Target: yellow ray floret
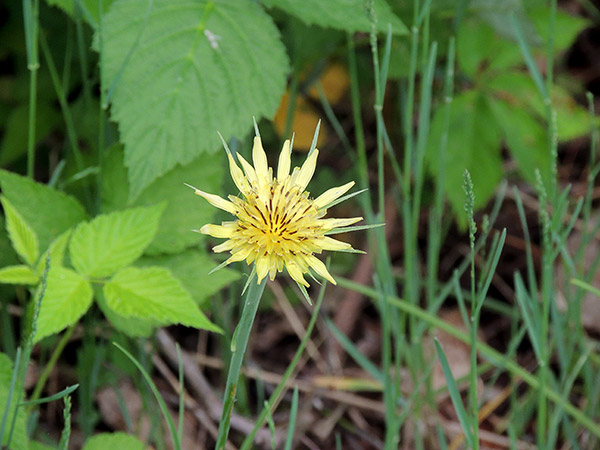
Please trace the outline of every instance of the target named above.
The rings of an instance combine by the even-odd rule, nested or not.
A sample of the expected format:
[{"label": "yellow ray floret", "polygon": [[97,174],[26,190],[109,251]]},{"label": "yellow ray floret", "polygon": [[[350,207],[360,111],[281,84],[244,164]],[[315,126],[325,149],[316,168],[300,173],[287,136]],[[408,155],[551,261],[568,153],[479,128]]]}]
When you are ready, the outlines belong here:
[{"label": "yellow ray floret", "polygon": [[326,236],[328,232],[354,224],[363,219],[359,217],[339,219],[330,218],[324,219],[328,207],[353,187],[354,182],[330,189],[315,199],[311,199],[306,189],[315,171],[318,154],[317,148],[310,153],[301,167],[291,170],[291,150],[289,140],[285,141],[280,155],[276,176],[270,167],[259,136],[254,138],[252,156],[253,166],[238,154],[239,167],[231,153],[227,151],[231,176],[241,196],[229,196],[227,200],[194,188],[195,193],[205,199],[214,206],[232,214],[237,220],[224,222],[220,225],[206,224],[199,231],[204,234],[227,240],[212,249],[216,252],[231,252],[226,264],[244,260],[249,264],[255,263],[258,284],[268,275],[271,280],[285,267],[288,273],[298,284],[309,286],[303,275],[311,271],[332,283],[337,284],[323,262],[314,256],[324,250],[347,251],[352,249],[351,245]]}]

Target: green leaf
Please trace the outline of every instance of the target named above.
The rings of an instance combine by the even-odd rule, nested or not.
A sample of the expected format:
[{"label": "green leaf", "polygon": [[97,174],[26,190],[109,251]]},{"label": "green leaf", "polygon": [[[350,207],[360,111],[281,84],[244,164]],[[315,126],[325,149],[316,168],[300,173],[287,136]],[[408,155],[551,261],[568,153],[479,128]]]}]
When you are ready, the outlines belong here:
[{"label": "green leaf", "polygon": [[90,307],[93,297],[92,287],[89,282],[76,272],[60,266],[52,266],[48,274],[46,291],[41,303],[36,336],[34,340],[38,341],[45,337],[58,332],[78,321]]},{"label": "green leaf", "polygon": [[[571,15],[560,8],[556,11],[555,20],[555,24],[552,36],[555,52],[562,52],[568,49],[572,45],[579,33],[592,24],[590,20],[582,15]],[[529,14],[536,30],[544,41],[548,38],[551,9],[545,5],[532,8]]]},{"label": "green leaf", "polygon": [[10,201],[25,220],[33,228],[39,239],[40,250],[45,250],[54,239],[73,226],[86,219],[86,214],[80,203],[73,197],[42,184],[34,182],[30,179],[4,170],[0,170],[0,184],[4,194]]},{"label": "green leaf", "polygon": [[536,180],[535,171],[539,169],[546,186],[550,186],[551,168],[551,155],[549,150],[547,132],[532,114],[523,109],[502,100],[495,100],[490,103],[496,122],[502,130],[504,139],[522,174],[526,180],[534,184]]},{"label": "green leaf", "polygon": [[132,435],[129,435],[123,432],[116,432],[112,433],[103,433],[95,435],[87,440],[82,450],[101,450],[112,449],[116,450],[120,449],[135,450],[145,450],[145,445],[136,437]]},{"label": "green leaf", "polygon": [[440,361],[452,402],[465,436],[469,448],[474,448],[474,442],[473,431],[471,425],[472,421],[466,411],[459,391],[446,356],[442,347],[437,338],[434,338],[434,343],[438,357]]},{"label": "green leaf", "polygon": [[[0,422],[1,422],[8,400],[13,368],[13,363],[7,355],[0,353]],[[28,440],[26,432],[26,414],[24,409],[20,408],[18,412],[12,437],[10,446],[6,450],[28,450]],[[8,441],[8,436],[10,432],[12,418],[14,414],[17,403],[17,393],[13,391],[11,399],[11,403],[7,421],[3,436],[0,436],[0,447],[5,448],[4,446]]]},{"label": "green leaf", "polygon": [[25,265],[19,265],[15,266],[10,266],[0,269],[0,283],[24,285],[35,285],[39,282],[39,278],[37,274],[33,272],[31,268]]},{"label": "green leaf", "polygon": [[14,249],[18,254],[28,265],[33,266],[37,260],[39,253],[39,247],[38,238],[35,232],[24,219],[5,196],[0,196],[0,201],[4,209],[6,220],[6,228]]},{"label": "green leaf", "polygon": [[102,86],[112,97],[112,118],[118,122],[125,149],[125,163],[128,168],[131,195],[134,199],[144,188],[178,164],[187,164],[200,154],[220,147],[217,130],[227,137],[244,135],[251,126],[250,117],[270,117],[275,113],[285,88],[288,60],[277,29],[269,16],[254,2],[170,0],[155,0],[148,13],[148,3],[135,0],[122,0],[113,4],[104,21],[101,69]]},{"label": "green leaf", "polygon": [[50,264],[53,266],[63,266],[64,258],[68,242],[72,232],[72,230],[67,230],[53,241],[48,249],[40,258],[37,264],[36,269],[37,275],[41,277],[45,268],[47,255],[50,255]]},{"label": "green leaf", "polygon": [[116,329],[130,337],[150,337],[155,328],[165,324],[165,323],[154,320],[123,316],[112,310],[107,304],[102,291],[96,293],[96,300],[99,307],[108,320],[114,327]]},{"label": "green leaf", "polygon": [[78,2],[81,8],[81,15],[93,28],[97,27],[99,18],[98,5],[101,4],[103,14],[106,14],[110,5],[116,0],[46,0],[48,4],[58,7],[67,13],[71,16],[74,16],[74,12],[75,2]]},{"label": "green leaf", "polygon": [[201,304],[212,295],[240,278],[240,274],[233,270],[226,268],[221,269],[211,274],[208,273],[218,265],[210,257],[203,252],[196,249],[189,249],[181,253],[170,255],[162,255],[150,257],[143,256],[138,262],[138,265],[145,266],[161,266],[170,270],[175,277],[181,281],[196,303]]},{"label": "green leaf", "polygon": [[126,317],[134,317],[172,323],[178,323],[188,326],[206,329],[212,331],[221,331],[218,327],[210,322],[199,309],[181,283],[166,269],[158,267],[136,268],[130,267],[119,272],[103,287],[107,305],[114,311]]},{"label": "green leaf", "polygon": [[[161,218],[156,236],[145,252],[150,254],[169,253],[178,253],[191,246],[198,245],[204,238],[201,234],[190,231],[212,221],[216,209],[206,202],[201,201],[182,183],[187,182],[194,184],[209,192],[218,192],[221,187],[226,159],[224,152],[216,154],[203,154],[186,166],[177,166],[148,186],[130,206],[150,205],[165,201],[167,205]],[[103,207],[107,209],[122,209],[127,203],[128,185],[126,181],[126,172],[124,167],[122,149],[114,148],[106,154],[104,174],[105,186],[103,190]]]},{"label": "green leaf", "polygon": [[[485,87],[495,91],[495,96],[504,100],[514,109],[524,109],[526,113],[533,114],[540,120],[545,120],[547,115],[545,103],[539,94],[533,81],[528,74],[521,72],[503,72],[485,81]],[[551,92],[552,104],[557,116],[557,129],[559,141],[570,140],[588,134],[592,125],[588,111],[577,103],[571,94],[559,85],[554,85]]]},{"label": "green leaf", "polygon": [[29,443],[28,450],[56,450],[55,447],[36,441],[30,441]]},{"label": "green leaf", "polygon": [[[295,16],[309,25],[317,25],[327,28],[332,28],[352,32],[371,32],[371,22],[366,9],[364,0],[330,0],[326,1],[316,0],[305,0],[301,2],[293,0],[260,0],[263,4],[270,8],[275,7]],[[393,12],[385,0],[374,0],[374,10],[377,23],[377,32],[387,32],[388,24],[392,24],[392,33],[397,34],[405,34],[409,31],[402,22]]]},{"label": "green leaf", "polygon": [[[4,124],[4,134],[1,141],[0,148],[0,166],[5,167],[27,153],[28,128],[29,124],[28,118],[29,106],[24,103],[13,109]],[[48,103],[42,101],[37,103],[36,112],[36,128],[35,135],[37,144],[44,139],[57,124],[60,116]]]},{"label": "green leaf", "polygon": [[147,207],[141,207],[99,216],[89,222],[80,224],[74,231],[69,246],[69,251],[72,264],[79,273],[92,277],[103,278],[111,275],[120,269],[129,265],[138,258],[155,236],[160,218],[164,208],[164,204]]},{"label": "green leaf", "polygon": [[502,161],[500,153],[501,134],[487,100],[480,92],[470,90],[459,94],[453,101],[450,108],[449,132],[445,167],[439,168],[439,150],[443,128],[443,107],[437,110],[432,120],[426,155],[430,170],[436,175],[440,169],[445,171],[445,189],[458,221],[462,226],[466,225],[464,218],[464,193],[462,187],[464,170],[469,169],[474,184],[475,208],[483,207],[491,197],[503,174]]},{"label": "green leaf", "polygon": [[5,222],[4,217],[0,214],[0,267],[17,264],[18,262],[17,256],[13,248],[9,238],[8,233],[5,227]]},{"label": "green leaf", "polygon": [[[480,20],[470,19],[462,22],[457,37],[457,64],[461,71],[471,77],[476,77],[479,73],[498,69],[503,72],[508,68],[521,65],[523,62],[522,56],[517,45],[501,36],[489,25]],[[476,40],[472,36],[477,36]]]}]

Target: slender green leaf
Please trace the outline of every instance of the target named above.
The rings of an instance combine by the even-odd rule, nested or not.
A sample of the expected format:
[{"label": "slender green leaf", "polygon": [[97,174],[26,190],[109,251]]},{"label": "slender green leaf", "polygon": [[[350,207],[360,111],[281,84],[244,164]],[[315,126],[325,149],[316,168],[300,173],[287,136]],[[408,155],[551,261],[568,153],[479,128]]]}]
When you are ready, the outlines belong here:
[{"label": "slender green leaf", "polygon": [[220,332],[217,326],[211,323],[199,309],[181,283],[166,269],[158,267],[137,268],[129,267],[118,272],[103,288],[107,306],[122,316],[153,320],[170,323],[178,323],[188,326]]},{"label": "slender green leaf", "polygon": [[141,207],[99,216],[90,222],[80,224],[73,233],[69,247],[71,262],[78,272],[85,275],[95,277],[106,277],[129,265],[141,256],[144,250],[155,236],[165,204],[148,207]]},{"label": "slender green leaf", "polygon": [[149,386],[158,403],[164,418],[167,423],[175,450],[181,450],[181,444],[172,418],[169,410],[157,387],[148,373],[140,363],[132,354],[116,342],[112,342],[116,347],[127,356],[127,357],[136,367],[140,372]]},{"label": "slender green leaf", "polygon": [[[218,148],[217,129],[227,138],[244,135],[251,124],[249,117],[271,117],[275,112],[285,88],[288,60],[277,29],[269,16],[254,2],[170,0],[155,0],[146,21],[147,2],[123,0],[113,4],[104,21],[101,67],[102,86],[106,89],[120,76],[113,92],[112,117],[118,124],[125,147],[125,163],[128,169],[132,197],[137,197],[145,187],[178,164],[187,164],[200,154]],[[132,53],[128,55],[142,26],[144,30]],[[127,57],[127,65],[121,67]]]},{"label": "slender green leaf", "polygon": [[445,377],[452,402],[467,441],[469,448],[474,448],[474,444],[473,433],[470,424],[471,421],[467,414],[459,391],[445,354],[437,338],[434,339],[435,348],[441,363],[443,372]]},{"label": "slender green leaf", "polygon": [[[6,412],[6,420],[4,429],[0,431],[0,445],[4,450],[4,445],[7,444],[11,426],[11,421],[15,412],[17,405],[15,398],[17,398],[16,392],[11,393],[11,381],[13,381],[12,388],[14,392],[13,370],[13,363],[7,355],[0,353],[0,423],[4,418]],[[9,449],[12,450],[28,450],[28,440],[26,432],[26,413],[21,407],[18,411]],[[10,406],[8,403],[10,396],[12,399]],[[9,411],[5,411],[5,406],[9,406],[8,410]]]},{"label": "slender green leaf", "polygon": [[21,406],[36,405],[51,402],[62,398],[70,394],[76,390],[79,386],[79,383],[74,385],[70,386],[53,395],[35,400],[21,402]]}]

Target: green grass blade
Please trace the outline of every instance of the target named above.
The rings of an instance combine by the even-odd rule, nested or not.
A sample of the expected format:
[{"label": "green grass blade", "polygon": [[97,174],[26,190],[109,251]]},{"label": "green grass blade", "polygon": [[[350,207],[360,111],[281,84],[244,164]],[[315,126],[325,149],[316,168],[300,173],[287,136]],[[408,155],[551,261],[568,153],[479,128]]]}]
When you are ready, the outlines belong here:
[{"label": "green grass blade", "polygon": [[524,58],[527,67],[538,90],[545,102],[550,102],[550,97],[545,83],[533,57],[530,47],[526,41],[521,28],[515,16],[511,14],[510,18],[510,22],[517,38],[518,43]]},{"label": "green grass blade", "polygon": [[[541,386],[537,377],[512,360],[507,360],[503,354],[484,343],[477,340],[476,344],[478,352],[496,366],[501,367],[518,377],[535,390],[541,389],[545,396],[554,403],[561,406],[569,415],[586,428],[596,437],[600,437],[600,425],[593,418],[588,416],[581,410],[563,398],[562,395],[547,386]],[[385,298],[392,306],[420,320],[426,321],[433,327],[444,331],[467,344],[471,344],[469,335],[460,330],[434,315],[397,297],[389,295]],[[337,281],[339,286],[354,290],[372,299],[377,300],[379,294],[376,290],[344,278],[339,277]]]},{"label": "green grass blade", "polygon": [[291,405],[290,416],[287,435],[284,450],[292,450],[294,432],[297,415],[298,405],[298,388],[296,385],[294,388]]},{"label": "green grass blade", "polygon": [[475,444],[473,436],[473,432],[470,425],[471,420],[468,416],[462,401],[462,399],[455,380],[453,376],[446,356],[437,338],[434,338],[434,342],[438,356],[441,363],[443,372],[446,379],[449,393],[460,423],[462,427],[468,444],[470,448],[475,448]]},{"label": "green grass blade", "polygon": [[384,377],[382,373],[368,358],[364,356],[346,335],[330,320],[326,318],[325,323],[330,331],[340,344],[345,351],[367,372],[374,378],[382,383],[384,382]]},{"label": "green grass blade", "polygon": [[22,406],[37,405],[54,401],[62,398],[70,394],[76,390],[79,386],[79,383],[74,385],[70,386],[59,392],[51,396],[41,398],[36,400],[24,401],[19,404]]},{"label": "green grass blade", "polygon": [[158,403],[164,418],[167,423],[173,442],[174,446],[176,450],[181,450],[181,444],[179,440],[179,436],[168,408],[165,402],[149,374],[138,360],[128,351],[115,341],[113,345],[119,349],[136,367],[140,372],[151,390]]},{"label": "green grass blade", "polygon": [[[10,409],[11,402],[16,385],[16,381],[20,370],[21,358],[21,351],[20,346],[17,350],[10,382],[6,405],[5,405],[1,423],[0,424],[0,444],[2,443]],[[6,444],[7,448],[10,443],[10,437]]]},{"label": "green grass blade", "polygon": [[250,284],[244,303],[244,307],[234,335],[236,336],[235,349],[231,353],[231,358],[228,372],[222,412],[217,439],[216,449],[224,449],[229,431],[231,415],[233,412],[239,377],[249,337],[259,304],[268,278],[264,278],[260,284],[254,283]]}]

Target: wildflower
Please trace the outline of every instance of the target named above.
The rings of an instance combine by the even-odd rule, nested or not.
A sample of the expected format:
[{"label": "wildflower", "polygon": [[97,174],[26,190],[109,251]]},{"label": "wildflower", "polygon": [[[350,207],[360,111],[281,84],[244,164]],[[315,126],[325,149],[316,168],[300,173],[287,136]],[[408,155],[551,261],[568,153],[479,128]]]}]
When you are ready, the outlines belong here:
[{"label": "wildflower", "polygon": [[237,164],[226,146],[232,178],[242,196],[228,196],[229,200],[193,188],[197,194],[214,206],[232,214],[237,220],[224,222],[220,225],[207,224],[200,229],[201,233],[228,240],[213,248],[214,253],[230,251],[231,255],[222,265],[245,260],[249,264],[254,262],[258,284],[268,275],[271,280],[285,267],[290,276],[300,285],[309,286],[304,276],[310,269],[330,282],[336,284],[326,267],[314,254],[320,254],[323,250],[342,251],[353,251],[351,245],[328,236],[333,230],[348,226],[360,221],[362,217],[341,219],[323,218],[330,206],[353,186],[354,182],[330,189],[315,199],[311,199],[306,188],[314,173],[319,150],[315,149],[310,153],[301,168],[295,167],[290,176],[291,158],[290,140],[286,140],[281,151],[276,176],[272,168],[268,166],[267,158],[260,137],[254,137],[252,156],[253,166],[238,154],[238,158],[243,170]]}]

